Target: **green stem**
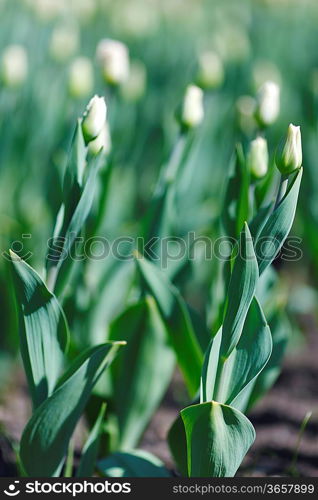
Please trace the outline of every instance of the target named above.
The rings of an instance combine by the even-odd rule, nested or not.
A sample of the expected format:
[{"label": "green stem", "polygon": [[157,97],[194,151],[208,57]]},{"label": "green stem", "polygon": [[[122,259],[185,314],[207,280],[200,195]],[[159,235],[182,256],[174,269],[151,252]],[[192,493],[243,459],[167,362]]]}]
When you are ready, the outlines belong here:
[{"label": "green stem", "polygon": [[296,466],[297,461],[300,449],[301,441],[306,428],[309,421],[312,415],[312,411],[308,411],[310,412],[307,412],[301,424],[300,430],[298,436],[296,446],[292,460],[291,464],[289,468],[290,473],[295,476],[299,474],[298,473]]},{"label": "green stem", "polygon": [[274,209],[276,209],[282,200],[287,190],[288,184],[288,176],[283,174],[282,173],[280,180],[279,186]]}]

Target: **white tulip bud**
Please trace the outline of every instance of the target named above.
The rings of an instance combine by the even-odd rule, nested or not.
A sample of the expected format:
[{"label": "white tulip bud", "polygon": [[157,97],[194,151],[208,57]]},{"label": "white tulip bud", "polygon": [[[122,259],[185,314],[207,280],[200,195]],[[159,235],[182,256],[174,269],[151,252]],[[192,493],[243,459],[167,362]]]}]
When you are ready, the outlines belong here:
[{"label": "white tulip bud", "polygon": [[100,97],[96,95],[90,100],[83,117],[82,126],[84,136],[86,143],[90,142],[97,137],[103,128],[105,124],[106,120],[107,110],[106,103],[104,97]]},{"label": "white tulip bud", "polygon": [[238,98],[236,102],[236,106],[237,114],[239,125],[241,129],[245,134],[250,135],[255,131],[257,125],[255,120],[256,100],[252,97],[247,95],[243,95]]},{"label": "white tulip bud", "polygon": [[290,174],[302,166],[302,149],[301,134],[300,127],[290,124],[288,128],[287,136],[285,144],[282,149],[279,150],[276,155],[276,164],[278,168],[283,175],[288,175]]},{"label": "white tulip bud", "polygon": [[63,62],[69,59],[77,50],[79,46],[79,31],[76,25],[63,24],[56,27],[52,34],[49,51],[50,50],[51,57],[58,62]]},{"label": "white tulip bud", "polygon": [[223,84],[224,78],[224,69],[222,61],[216,52],[209,51],[201,54],[199,58],[198,81],[199,85],[204,88],[212,89],[217,88]]},{"label": "white tulip bud", "polygon": [[88,147],[91,154],[95,156],[101,152],[105,155],[109,154],[111,150],[111,138],[109,126],[108,122],[106,121],[104,125],[104,126],[99,134],[93,141],[89,142],[89,143]]},{"label": "white tulip bud", "polygon": [[256,117],[260,125],[267,126],[273,124],[276,120],[279,114],[280,108],[280,87],[275,83],[271,81],[266,81],[261,87],[258,93],[257,99],[257,103]]},{"label": "white tulip bud", "polygon": [[186,90],[184,98],[181,117],[181,121],[183,125],[189,128],[195,127],[202,122],[204,118],[203,95],[203,90],[195,85],[189,85]]},{"label": "white tulip bud", "polygon": [[1,66],[1,72],[2,80],[5,85],[9,87],[18,87],[23,84],[27,76],[28,70],[28,59],[26,51],[24,47],[20,45],[9,45],[4,51],[2,55]]},{"label": "white tulip bud", "polygon": [[120,89],[124,98],[129,101],[136,101],[140,99],[144,95],[146,86],[146,82],[147,76],[146,69],[143,63],[139,61],[132,61],[130,68],[129,76]]},{"label": "white tulip bud", "polygon": [[126,81],[129,75],[129,55],[127,46],[121,42],[109,39],[105,39],[100,41],[97,47],[97,58],[101,65],[103,76],[106,82],[116,86]]},{"label": "white tulip bud", "polygon": [[257,137],[255,140],[251,141],[249,151],[247,157],[247,165],[252,175],[257,178],[261,178],[265,176],[268,170],[268,161],[269,159],[267,143],[265,139],[261,137]]},{"label": "white tulip bud", "polygon": [[65,0],[30,0],[30,5],[34,10],[36,14],[40,21],[47,22],[52,20],[56,18],[60,15],[64,13],[66,7]]},{"label": "white tulip bud", "polygon": [[69,90],[70,94],[74,97],[81,97],[86,96],[91,93],[93,88],[94,82],[94,77],[92,64],[89,58],[84,57],[80,57],[75,59],[71,65],[69,72]]}]

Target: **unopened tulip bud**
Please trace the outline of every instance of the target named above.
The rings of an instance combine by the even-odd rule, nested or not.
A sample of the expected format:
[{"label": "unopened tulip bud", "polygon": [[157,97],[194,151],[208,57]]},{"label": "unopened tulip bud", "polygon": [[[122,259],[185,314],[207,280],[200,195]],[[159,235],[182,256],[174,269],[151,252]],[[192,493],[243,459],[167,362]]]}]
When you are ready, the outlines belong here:
[{"label": "unopened tulip bud", "polygon": [[56,27],[53,32],[50,44],[50,53],[53,59],[59,62],[63,62],[70,58],[77,50],[79,46],[79,31],[76,25],[63,24]]},{"label": "unopened tulip bud", "polygon": [[203,121],[204,117],[203,97],[204,95],[202,89],[194,85],[189,85],[186,90],[183,103],[181,117],[181,124],[188,128],[192,128],[197,126]]},{"label": "unopened tulip bud", "polygon": [[107,155],[110,153],[111,149],[111,139],[109,127],[108,122],[105,122],[104,126],[99,134],[93,141],[89,142],[89,143],[88,147],[91,154],[95,156],[101,152],[102,150],[102,154]]},{"label": "unopened tulip bud", "polygon": [[97,58],[100,62],[103,76],[106,82],[115,85],[119,85],[126,81],[129,75],[129,55],[127,46],[121,42],[109,39],[104,39],[99,42],[97,49]]},{"label": "unopened tulip bud", "polygon": [[302,166],[302,151],[301,134],[300,127],[290,124],[288,128],[287,136],[285,144],[281,150],[277,152],[276,157],[276,164],[278,168],[283,175],[288,175],[290,174]]},{"label": "unopened tulip bud", "polygon": [[257,137],[255,140],[251,141],[249,151],[247,157],[247,165],[252,175],[256,178],[261,178],[265,176],[268,170],[268,161],[269,159],[267,143],[265,139],[261,137]]},{"label": "unopened tulip bud", "polygon": [[88,143],[96,138],[104,127],[106,121],[107,109],[105,99],[96,95],[90,100],[83,117],[82,126],[84,136],[86,143]]},{"label": "unopened tulip bud", "polygon": [[69,90],[70,94],[74,97],[82,97],[86,96],[91,93],[93,88],[94,82],[93,69],[92,64],[89,58],[84,57],[80,57],[74,60],[70,68],[69,75]]},{"label": "unopened tulip bud", "polygon": [[256,118],[261,126],[269,126],[275,122],[279,114],[280,108],[280,87],[275,83],[271,81],[266,81],[261,87],[258,93],[257,100]]},{"label": "unopened tulip bud", "polygon": [[201,54],[199,58],[199,64],[197,80],[199,85],[204,88],[209,89],[213,89],[217,88],[221,86],[224,80],[224,69],[222,61],[216,52],[209,51]]},{"label": "unopened tulip bud", "polygon": [[4,51],[2,55],[1,66],[1,75],[3,83],[7,86],[12,88],[17,87],[23,84],[27,76],[28,70],[28,59],[26,51],[24,47],[20,45],[9,45]]}]

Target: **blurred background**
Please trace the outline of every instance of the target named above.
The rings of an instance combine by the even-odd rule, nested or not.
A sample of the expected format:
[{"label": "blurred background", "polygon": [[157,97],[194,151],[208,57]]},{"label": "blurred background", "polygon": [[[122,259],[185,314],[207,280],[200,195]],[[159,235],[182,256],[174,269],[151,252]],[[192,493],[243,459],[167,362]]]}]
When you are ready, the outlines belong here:
[{"label": "blurred background", "polygon": [[[231,166],[235,144],[241,140],[245,149],[257,130],[254,114],[257,92],[266,81],[272,81],[280,87],[280,114],[266,133],[271,159],[290,122],[302,126],[304,178],[293,233],[301,238],[302,258],[296,262],[277,262],[281,279],[279,291],[275,298],[288,313],[284,342],[289,343],[283,370],[270,394],[253,411],[251,418],[257,430],[257,442],[246,464],[250,475],[283,474],[297,463],[297,473],[309,476],[318,475],[317,357],[318,353],[317,294],[318,272],[318,136],[318,54],[317,49],[318,3],[314,0],[117,0],[0,0],[0,251],[5,253],[10,246],[20,253],[32,252],[30,263],[41,275],[44,269],[47,239],[51,236],[61,199],[61,187],[67,154],[77,120],[93,94],[105,95],[108,108],[109,136],[109,156],[112,168],[107,171],[108,196],[99,233],[109,239],[138,233],[138,222],[144,215],[161,167],[166,162],[178,136],[176,114],[188,83],[198,83],[204,90],[205,120],[194,135],[192,148],[179,186],[179,235],[193,230],[199,235],[218,235],[224,188]],[[0,372],[1,380],[0,423],[2,434],[0,445],[0,473],[8,473],[10,441],[18,440],[30,410],[18,355],[18,331],[10,273],[5,256],[0,261]],[[77,289],[75,307],[72,287],[63,304],[80,347],[101,339],[106,324],[121,312],[127,296],[124,283],[129,282],[130,266],[119,266],[110,260],[88,266]],[[192,271],[179,284],[188,301],[200,312],[213,316],[213,271],[199,257],[192,264]],[[167,420],[172,422],[182,390],[178,377],[144,438],[144,447],[169,461],[164,443]],[[129,51],[129,75],[118,85],[103,70],[98,55],[101,40],[106,38],[121,41]],[[302,424],[311,411],[299,450],[297,444]],[[99,296],[98,304],[89,300],[97,289]],[[88,342],[86,331],[93,332]]]}]

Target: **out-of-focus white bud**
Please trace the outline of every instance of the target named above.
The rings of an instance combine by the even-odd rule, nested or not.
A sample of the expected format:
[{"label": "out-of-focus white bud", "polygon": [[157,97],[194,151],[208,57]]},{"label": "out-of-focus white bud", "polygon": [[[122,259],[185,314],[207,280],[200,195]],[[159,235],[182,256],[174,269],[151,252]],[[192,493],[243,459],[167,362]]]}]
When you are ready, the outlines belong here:
[{"label": "out-of-focus white bud", "polygon": [[33,8],[37,16],[41,21],[46,22],[50,21],[66,11],[66,4],[64,0],[30,0],[29,2]]},{"label": "out-of-focus white bud", "polygon": [[99,134],[93,141],[89,142],[88,148],[89,148],[90,153],[94,156],[98,154],[102,151],[103,154],[107,155],[110,153],[111,149],[111,138],[109,126],[108,122],[106,121],[100,133]]},{"label": "out-of-focus white bud", "polygon": [[278,168],[283,175],[288,175],[290,174],[302,166],[302,147],[301,134],[300,127],[290,124],[288,128],[286,141],[283,147],[280,147],[276,154],[276,164]]},{"label": "out-of-focus white bud", "polygon": [[224,61],[235,62],[239,62],[245,60],[248,56],[251,50],[250,43],[247,32],[244,27],[239,26],[234,26],[234,24],[229,25],[222,25],[218,31],[215,34],[213,38],[213,43],[217,51],[221,56]]},{"label": "out-of-focus white bud", "polygon": [[83,116],[82,127],[84,136],[86,143],[90,142],[98,136],[103,128],[105,124],[106,120],[107,110],[106,103],[104,97],[100,97],[95,95],[90,101]]},{"label": "out-of-focus white bud", "polygon": [[103,76],[106,82],[116,86],[126,81],[129,75],[129,55],[127,46],[120,41],[108,39],[102,39],[97,46],[97,58],[101,65]]},{"label": "out-of-focus white bud", "polygon": [[78,26],[71,24],[62,24],[55,28],[52,34],[50,45],[50,53],[53,59],[59,62],[63,62],[67,60],[78,50],[79,46],[79,33]]},{"label": "out-of-focus white bud", "polygon": [[189,128],[195,127],[203,121],[204,117],[203,97],[204,95],[202,89],[195,85],[189,85],[186,90],[183,102],[181,117],[181,121],[183,125]]},{"label": "out-of-focus white bud", "polygon": [[79,57],[73,61],[70,67],[69,74],[69,90],[70,94],[74,97],[82,97],[86,96],[91,93],[93,88],[94,82],[94,77],[92,64],[89,58],[83,57]]},{"label": "out-of-focus white bud", "polygon": [[236,107],[238,118],[238,122],[240,127],[242,131],[248,135],[251,135],[254,131],[256,127],[255,115],[256,105],[256,100],[252,97],[247,95],[243,95],[238,98],[236,103]]},{"label": "out-of-focus white bud", "polygon": [[247,165],[252,175],[257,178],[261,178],[265,176],[268,170],[268,163],[269,159],[267,143],[265,139],[261,137],[258,137],[252,141],[251,141],[247,157]]},{"label": "out-of-focus white bud", "polygon": [[278,68],[272,61],[264,60],[257,60],[253,67],[252,74],[254,88],[257,90],[267,81],[271,81],[275,83],[279,86],[281,86],[282,80],[280,72]]},{"label": "out-of-focus white bud", "polygon": [[204,88],[211,89],[217,88],[223,84],[224,78],[224,69],[222,61],[218,54],[212,51],[208,51],[202,53],[199,57],[199,62],[198,75],[197,79],[200,86]]},{"label": "out-of-focus white bud", "polygon": [[268,126],[274,123],[279,115],[280,109],[280,87],[276,83],[271,81],[266,81],[261,87],[258,92],[257,101],[256,118],[261,126]]},{"label": "out-of-focus white bud", "polygon": [[150,35],[156,31],[160,21],[160,8],[157,1],[146,0],[125,0],[124,7],[122,2],[113,2],[114,6],[113,6],[110,18],[114,32],[127,36],[137,38],[142,38]]},{"label": "out-of-focus white bud", "polygon": [[147,74],[145,66],[141,61],[132,61],[130,68],[129,76],[127,80],[122,84],[121,91],[124,98],[129,101],[136,101],[140,99],[144,95],[146,87]]},{"label": "out-of-focus white bud", "polygon": [[27,76],[28,70],[28,58],[27,53],[24,47],[20,45],[11,45],[6,47],[2,55],[1,64],[1,77],[4,84],[9,87],[18,87],[23,84]]}]

